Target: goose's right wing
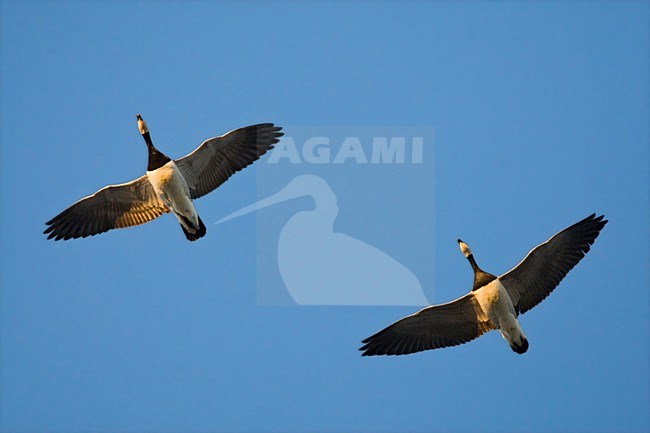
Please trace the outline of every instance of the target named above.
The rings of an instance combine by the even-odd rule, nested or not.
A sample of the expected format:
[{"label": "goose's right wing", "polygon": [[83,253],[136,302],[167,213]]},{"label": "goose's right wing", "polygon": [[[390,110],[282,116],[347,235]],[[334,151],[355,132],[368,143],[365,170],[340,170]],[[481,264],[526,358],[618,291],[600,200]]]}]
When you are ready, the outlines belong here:
[{"label": "goose's right wing", "polygon": [[43,234],[49,234],[48,239],[61,240],[91,236],[105,232],[111,229],[122,228],[142,224],[154,219],[170,210],[160,201],[146,175],[135,180],[124,184],[106,186],[93,194],[78,201],[45,224],[49,226]]},{"label": "goose's right wing", "polygon": [[281,128],[271,123],[265,123],[240,128],[229,132],[221,136],[211,138],[205,141],[191,153],[175,161],[189,187],[191,199],[196,199],[212,191],[222,184],[237,171],[241,170],[256,161],[276,144],[282,135]]},{"label": "goose's right wing", "polygon": [[567,274],[587,253],[602,229],[608,221],[603,219],[604,215],[597,217],[593,214],[588,217],[554,235],[545,242],[532,249],[522,261],[507,273],[499,277],[510,296],[517,312],[522,314],[534,307],[547,297]]},{"label": "goose's right wing", "polygon": [[425,308],[396,322],[361,342],[365,344],[359,350],[363,351],[362,356],[379,355],[402,355],[426,350],[462,344],[473,340],[493,328],[472,292],[462,297],[449,303],[431,306]]}]

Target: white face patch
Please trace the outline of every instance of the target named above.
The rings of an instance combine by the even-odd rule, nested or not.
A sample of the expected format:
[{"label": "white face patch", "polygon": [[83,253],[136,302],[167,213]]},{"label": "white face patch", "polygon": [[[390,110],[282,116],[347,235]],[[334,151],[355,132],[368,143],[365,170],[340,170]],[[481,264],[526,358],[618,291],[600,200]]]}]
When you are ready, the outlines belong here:
[{"label": "white face patch", "polygon": [[141,134],[146,134],[144,133],[148,132],[148,128],[144,120],[140,119],[138,119],[138,128]]},{"label": "white face patch", "polygon": [[469,247],[464,242],[460,241],[459,244],[460,249],[463,254],[466,258],[470,255],[472,254],[472,253]]}]

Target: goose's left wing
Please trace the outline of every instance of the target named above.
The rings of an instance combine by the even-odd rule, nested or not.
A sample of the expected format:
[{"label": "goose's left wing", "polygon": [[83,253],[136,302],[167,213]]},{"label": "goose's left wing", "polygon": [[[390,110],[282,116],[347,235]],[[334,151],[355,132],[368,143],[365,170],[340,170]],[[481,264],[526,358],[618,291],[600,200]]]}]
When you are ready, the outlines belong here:
[{"label": "goose's left wing", "polygon": [[222,184],[236,172],[246,167],[257,160],[275,145],[282,135],[281,128],[271,123],[264,123],[236,129],[218,137],[211,138],[203,142],[199,147],[189,154],[175,161],[177,166],[183,175],[190,189],[190,195],[192,199],[200,197],[212,191]]},{"label": "goose's left wing", "polygon": [[519,264],[499,278],[507,290],[518,313],[524,313],[533,308],[548,296],[568,273],[587,253],[602,229],[608,221],[603,219],[604,215],[597,217],[593,214],[588,217],[554,235],[550,239],[531,250],[528,254]]}]

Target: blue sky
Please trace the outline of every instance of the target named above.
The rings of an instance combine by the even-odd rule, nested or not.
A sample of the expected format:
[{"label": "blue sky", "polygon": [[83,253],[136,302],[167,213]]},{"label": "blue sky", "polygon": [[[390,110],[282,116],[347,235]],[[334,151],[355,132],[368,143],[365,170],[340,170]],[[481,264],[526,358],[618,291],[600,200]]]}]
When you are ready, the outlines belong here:
[{"label": "blue sky", "polygon": [[[358,2],[71,2],[1,1],[1,277],[0,426],[5,432],[254,431],[489,431],[574,432],[645,431],[649,430],[648,155],[648,4],[644,2]],[[145,170],[146,151],[135,125],[135,113],[142,113],[160,150],[180,158],[206,138],[240,126],[269,121],[284,126],[288,137],[306,127],[426,127],[435,130],[434,161],[420,168],[384,168],[385,183],[354,183],[363,167],[353,165],[328,179],[337,194],[339,213],[333,228],[391,253],[417,276],[432,303],[453,300],[471,288],[471,270],[455,244],[459,236],[471,246],[482,268],[499,275],[512,267],[533,247],[561,229],[596,211],[610,220],[591,251],[545,302],[520,318],[531,345],[525,356],[515,355],[494,331],[467,345],[401,357],[360,358],[359,341],[412,311],[415,307],[258,305],[259,288],[278,283],[260,274],[261,240],[278,235],[279,226],[262,224],[275,211],[288,217],[314,205],[305,197],[216,226],[213,222],[285,186],[286,180],[267,186],[263,159],[196,203],[209,232],[197,243],[187,243],[175,219],[167,215],[148,225],[64,243],[45,240],[43,223],[70,204],[105,185],[135,179]],[[302,165],[290,173],[312,173],[312,166]]]}]

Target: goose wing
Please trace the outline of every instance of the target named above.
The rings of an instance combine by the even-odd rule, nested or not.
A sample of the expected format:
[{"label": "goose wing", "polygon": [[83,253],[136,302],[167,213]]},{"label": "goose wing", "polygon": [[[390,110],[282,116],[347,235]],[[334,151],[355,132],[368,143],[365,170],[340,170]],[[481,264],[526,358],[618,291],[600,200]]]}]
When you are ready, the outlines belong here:
[{"label": "goose wing", "polygon": [[524,313],[533,308],[548,296],[568,273],[587,253],[602,229],[608,221],[603,219],[604,215],[597,217],[594,214],[559,232],[543,243],[532,249],[528,254],[519,264],[499,278],[507,290],[518,313]]},{"label": "goose wing", "polygon": [[402,355],[432,349],[458,345],[471,341],[493,328],[472,292],[458,299],[444,304],[427,307],[394,323],[363,341],[364,345],[359,350],[363,351],[362,356],[379,355]]},{"label": "goose wing", "polygon": [[169,211],[167,207],[160,201],[146,175],[135,180],[122,184],[106,186],[95,193],[78,201],[46,223],[47,227],[43,234],[49,234],[47,239],[62,240],[91,236],[105,232],[112,229],[121,228],[142,224],[152,220]]},{"label": "goose wing", "polygon": [[264,123],[236,129],[218,137],[211,138],[203,142],[199,147],[189,154],[175,162],[183,175],[190,189],[190,195],[192,199],[200,197],[214,190],[222,184],[236,172],[246,167],[261,157],[277,143],[282,135],[281,128],[271,123]]}]

